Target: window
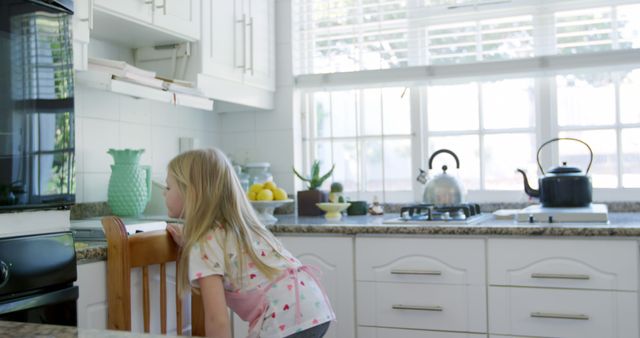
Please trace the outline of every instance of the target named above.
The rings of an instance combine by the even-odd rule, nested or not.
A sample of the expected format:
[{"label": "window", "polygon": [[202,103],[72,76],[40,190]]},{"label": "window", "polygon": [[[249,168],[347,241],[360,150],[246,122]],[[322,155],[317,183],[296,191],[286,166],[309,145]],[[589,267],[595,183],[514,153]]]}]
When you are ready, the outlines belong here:
[{"label": "window", "polygon": [[[515,168],[525,168],[533,180],[537,171],[536,154],[540,144],[554,137],[574,137],[586,141],[593,150],[594,156],[590,174],[595,188],[604,191],[605,195],[596,195],[596,199],[625,198],[619,193],[640,187],[640,52],[640,3],[636,1],[534,1],[514,0],[507,3],[478,1],[294,0],[294,71],[304,104],[302,108],[306,163],[316,158],[336,165],[335,180],[345,183],[345,190],[360,197],[379,196],[387,201],[419,200],[422,188],[415,180],[420,168],[426,169],[429,154],[442,147],[454,151],[460,159],[460,170],[456,170],[452,159],[443,153],[435,160],[432,174],[437,174],[444,163],[462,179],[473,200],[486,201],[522,198],[522,179],[515,172]],[[544,169],[563,161],[586,170],[589,162],[589,150],[578,142],[560,141],[541,151],[541,162]]]}]

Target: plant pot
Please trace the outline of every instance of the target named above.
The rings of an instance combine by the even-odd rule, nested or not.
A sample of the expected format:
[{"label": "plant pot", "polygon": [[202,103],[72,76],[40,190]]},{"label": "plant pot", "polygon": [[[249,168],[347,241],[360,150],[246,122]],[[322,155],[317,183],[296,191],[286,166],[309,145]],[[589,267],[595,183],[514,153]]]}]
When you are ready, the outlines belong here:
[{"label": "plant pot", "polygon": [[324,214],[322,210],[317,207],[316,203],[328,202],[328,194],[326,191],[316,190],[306,190],[304,191],[298,191],[297,194],[298,216],[320,216]]}]

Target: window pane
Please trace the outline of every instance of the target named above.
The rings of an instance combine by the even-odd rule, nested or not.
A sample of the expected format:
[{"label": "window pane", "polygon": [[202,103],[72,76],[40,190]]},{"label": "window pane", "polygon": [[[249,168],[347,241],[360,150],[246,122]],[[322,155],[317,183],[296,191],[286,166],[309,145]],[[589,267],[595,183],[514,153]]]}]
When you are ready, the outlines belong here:
[{"label": "window pane", "polygon": [[330,94],[326,92],[319,92],[311,94],[312,101],[314,112],[315,124],[315,135],[318,137],[329,137],[331,132],[330,127]]},{"label": "window pane", "polygon": [[529,57],[533,56],[533,18],[530,14],[526,16],[510,17],[480,21],[482,52],[482,60],[499,60]]},{"label": "window pane", "polygon": [[[300,172],[304,176],[308,176],[310,173],[310,165],[313,161],[314,158],[320,161],[320,170],[322,174],[330,169],[332,164],[334,163],[332,155],[331,142],[329,141],[319,141],[314,143],[314,147],[315,157],[311,156],[312,160],[310,162],[306,172]],[[328,187],[326,181],[322,188]],[[333,178],[335,179],[335,169]],[[331,182],[331,179],[326,180]],[[307,185],[305,181],[305,188]]]},{"label": "window pane", "polygon": [[[333,175],[333,181],[341,182],[346,191],[358,191],[358,173],[357,150],[355,141],[334,141],[334,158],[335,169]],[[332,180],[327,180],[323,186],[323,189],[330,190],[330,184]],[[325,172],[330,169],[330,165],[326,165],[324,171],[320,172]]]},{"label": "window pane", "polygon": [[385,179],[384,185],[386,191],[412,191],[411,150],[411,139],[399,140],[395,140],[384,140],[384,165],[385,169],[384,173]]},{"label": "window pane", "polygon": [[611,50],[613,47],[613,30],[612,11],[610,6],[603,8],[591,8],[582,10],[562,12],[556,13],[555,17],[556,37],[556,48],[560,54],[571,54]]},{"label": "window pane", "polygon": [[381,135],[382,133],[381,99],[381,89],[366,89],[362,91],[362,107],[360,115],[360,119],[361,131],[363,135]]},{"label": "window pane", "polygon": [[620,86],[620,101],[621,123],[640,123],[640,70],[634,70],[622,79]]},{"label": "window pane", "polygon": [[623,129],[621,134],[622,138],[623,174],[622,180],[624,188],[636,188],[640,187],[640,128],[633,129]]},{"label": "window pane", "polygon": [[520,79],[516,80],[507,80],[491,82],[482,84],[482,90],[483,124],[484,128],[489,129],[522,128],[533,127],[535,118],[535,101],[534,82],[530,79]]},{"label": "window pane", "polygon": [[[429,156],[439,149],[448,149],[454,152],[457,156],[460,162],[460,170],[456,169],[455,161],[449,154],[441,154],[434,158],[433,165],[433,169],[429,171],[429,177],[443,173],[441,167],[446,164],[450,168],[447,172],[460,178],[467,189],[480,189],[480,170],[479,147],[479,137],[476,135],[468,135],[466,136],[434,137],[429,138],[429,154],[424,154]],[[423,169],[428,171],[428,164],[429,158],[425,156]]]},{"label": "window pane", "polygon": [[[594,188],[614,188],[618,186],[617,175],[617,157],[616,134],[614,130],[595,130],[597,131],[561,132],[559,137],[570,137],[579,139],[585,142],[591,147],[594,154],[593,164],[588,174],[592,177],[592,184]],[[559,153],[559,164],[567,161],[567,165],[579,167],[581,170],[586,171],[589,161],[589,151],[583,144],[573,141],[558,141]]]},{"label": "window pane", "polygon": [[384,120],[383,129],[385,135],[407,135],[411,133],[410,100],[409,90],[407,90],[401,98],[404,88],[384,88],[382,91],[383,116]]},{"label": "window pane", "polygon": [[447,131],[470,130],[477,130],[479,126],[478,107],[478,93],[477,84],[471,83],[462,85],[450,85],[432,86],[427,89],[427,126],[429,131]]},{"label": "window pane", "polygon": [[331,93],[331,104],[332,108],[331,115],[332,117],[333,137],[356,136],[356,99],[357,91],[338,91]]},{"label": "window pane", "polygon": [[[535,175],[537,167],[535,160],[536,139],[534,134],[497,134],[495,135],[486,135],[484,139],[484,147],[483,158],[485,170],[485,189],[492,190],[521,190],[523,186],[523,178],[514,172],[518,168],[525,169],[529,175]],[[529,179],[534,179],[535,176],[533,176]]]},{"label": "window pane", "polygon": [[617,28],[620,47],[625,49],[632,48],[640,48],[640,5],[635,4],[635,5],[617,6],[618,26]]},{"label": "window pane", "polygon": [[375,191],[383,191],[383,175],[382,142],[380,138],[376,140],[366,140],[362,141],[362,150],[363,170],[362,174],[363,190],[368,192]]},{"label": "window pane", "polygon": [[615,91],[614,86],[609,75],[600,73],[598,74],[580,74],[556,77],[557,87],[557,96],[558,124],[561,126],[578,126],[611,125],[615,122]]}]

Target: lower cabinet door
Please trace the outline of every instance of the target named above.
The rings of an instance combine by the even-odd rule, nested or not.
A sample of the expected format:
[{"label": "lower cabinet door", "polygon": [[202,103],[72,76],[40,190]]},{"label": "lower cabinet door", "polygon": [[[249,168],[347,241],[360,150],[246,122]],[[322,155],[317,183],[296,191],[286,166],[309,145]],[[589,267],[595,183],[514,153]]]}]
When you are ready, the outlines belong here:
[{"label": "lower cabinet door", "polygon": [[362,327],[361,325],[358,329],[358,337],[361,338],[487,338],[486,334],[465,333],[453,332],[432,331],[420,330],[409,330],[395,329],[371,327]]},{"label": "lower cabinet door", "polygon": [[490,334],[521,336],[580,338],[600,338],[604,337],[613,338],[635,338],[639,337],[638,324],[638,294],[634,292],[582,290],[544,289],[502,287],[489,287],[489,330]]},{"label": "lower cabinet door", "polygon": [[453,285],[359,282],[356,287],[357,293],[357,303],[358,325],[363,326],[452,331],[486,333],[486,288],[482,285]]}]

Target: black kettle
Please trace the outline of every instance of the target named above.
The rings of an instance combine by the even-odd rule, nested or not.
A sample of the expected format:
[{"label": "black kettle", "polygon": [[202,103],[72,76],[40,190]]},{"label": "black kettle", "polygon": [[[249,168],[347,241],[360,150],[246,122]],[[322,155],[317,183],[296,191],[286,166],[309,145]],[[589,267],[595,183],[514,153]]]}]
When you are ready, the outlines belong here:
[{"label": "black kettle", "polygon": [[[521,169],[516,169],[523,175],[525,193],[531,197],[538,197],[543,207],[581,207],[588,206],[592,201],[592,184],[591,179],[588,175],[589,170],[593,161],[593,153],[591,147],[583,141],[573,138],[554,138],[541,145],[537,153],[537,163],[543,176],[539,180],[539,190],[535,190],[530,186],[525,172]],[[541,165],[539,156],[542,148],[548,144],[560,140],[571,140],[579,142],[585,145],[588,149],[590,153],[590,160],[585,174],[578,167],[567,166],[565,161],[562,166],[550,168],[546,174]]]}]

